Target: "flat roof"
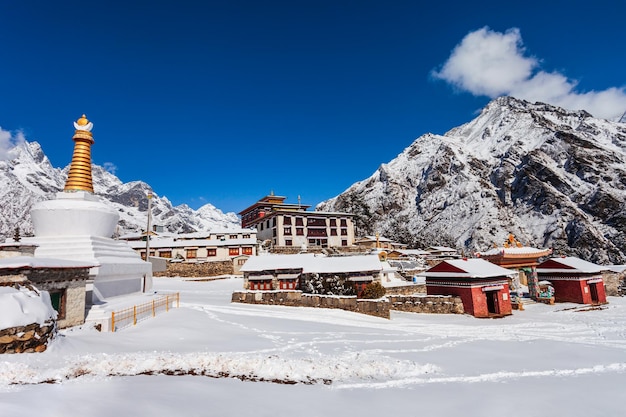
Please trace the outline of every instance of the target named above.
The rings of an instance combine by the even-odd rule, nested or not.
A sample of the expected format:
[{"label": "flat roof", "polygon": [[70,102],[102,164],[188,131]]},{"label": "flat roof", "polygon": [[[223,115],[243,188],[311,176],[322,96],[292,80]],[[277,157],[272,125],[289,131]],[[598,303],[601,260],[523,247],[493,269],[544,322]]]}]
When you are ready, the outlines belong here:
[{"label": "flat roof", "polygon": [[50,269],[73,268],[88,268],[100,266],[97,262],[68,260],[66,259],[46,258],[42,258],[30,256],[16,256],[18,257],[0,258],[0,269],[41,269],[46,268]]},{"label": "flat roof", "polygon": [[301,269],[303,273],[339,273],[373,271],[382,271],[382,266],[377,255],[332,256],[317,256],[313,254],[300,254],[286,255],[282,254],[276,255],[270,254],[250,257],[240,269],[243,272],[255,272],[286,269]]}]

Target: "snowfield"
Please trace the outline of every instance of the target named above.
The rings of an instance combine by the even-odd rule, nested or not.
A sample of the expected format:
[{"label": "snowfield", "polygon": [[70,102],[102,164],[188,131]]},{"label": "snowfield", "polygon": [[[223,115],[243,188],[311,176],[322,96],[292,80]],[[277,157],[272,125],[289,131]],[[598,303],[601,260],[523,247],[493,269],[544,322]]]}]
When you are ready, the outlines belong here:
[{"label": "snowfield", "polygon": [[524,415],[621,416],[625,411],[621,398],[626,381],[626,298],[609,297],[610,304],[598,309],[572,304],[533,304],[503,319],[478,319],[464,315],[434,315],[393,312],[390,320],[337,310],[230,304],[231,292],[242,289],[242,278],[197,282],[174,278],[155,278],[156,291],[180,291],[181,307],[115,333],[101,333],[87,326],[63,330],[44,353],[0,356],[0,415],[21,416],[120,415],[183,416],[287,416],[418,414],[481,416],[507,412]]}]

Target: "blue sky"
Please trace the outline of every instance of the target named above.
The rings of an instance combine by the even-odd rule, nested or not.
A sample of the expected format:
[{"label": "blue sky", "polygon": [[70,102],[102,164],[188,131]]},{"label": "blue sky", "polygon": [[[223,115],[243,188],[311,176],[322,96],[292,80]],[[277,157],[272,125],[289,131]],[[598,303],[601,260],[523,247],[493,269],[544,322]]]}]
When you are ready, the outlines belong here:
[{"label": "blue sky", "polygon": [[355,182],[369,177],[381,163],[389,162],[423,133],[442,133],[471,119],[490,99],[504,94],[588,111],[599,117],[615,117],[626,111],[626,24],[626,1],[440,1],[430,4],[414,1],[150,1],[32,1],[0,2],[0,151],[21,137],[40,143],[54,166],[62,167],[71,162],[73,123],[83,112],[94,124],[93,163],[108,166],[123,181],[143,180],[151,185],[157,195],[168,197],[175,205],[186,203],[195,209],[208,202],[222,210],[238,212],[271,192],[288,197],[287,201],[313,205],[339,194]]}]

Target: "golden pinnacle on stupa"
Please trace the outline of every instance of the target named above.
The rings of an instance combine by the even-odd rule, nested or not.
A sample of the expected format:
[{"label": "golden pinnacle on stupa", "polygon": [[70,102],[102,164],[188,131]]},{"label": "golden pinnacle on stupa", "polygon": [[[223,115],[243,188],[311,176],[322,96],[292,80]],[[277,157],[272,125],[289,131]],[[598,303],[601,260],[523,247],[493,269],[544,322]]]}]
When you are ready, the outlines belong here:
[{"label": "golden pinnacle on stupa", "polygon": [[76,130],[73,139],[75,142],[74,150],[70,167],[64,190],[66,192],[85,191],[93,193],[93,189],[91,163],[91,146],[94,142],[91,131],[93,124],[87,119],[85,113],[73,124]]}]

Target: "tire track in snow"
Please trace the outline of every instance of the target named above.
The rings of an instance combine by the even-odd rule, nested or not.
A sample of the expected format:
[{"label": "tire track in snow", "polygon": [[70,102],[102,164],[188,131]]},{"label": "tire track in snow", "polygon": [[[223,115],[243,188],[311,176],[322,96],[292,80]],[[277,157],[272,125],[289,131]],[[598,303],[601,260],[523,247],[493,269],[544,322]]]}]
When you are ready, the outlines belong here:
[{"label": "tire track in snow", "polygon": [[524,371],[518,372],[508,371],[504,371],[482,374],[474,376],[459,376],[424,378],[420,377],[414,378],[409,378],[380,382],[350,383],[334,385],[332,389],[354,389],[363,388],[378,389],[404,387],[412,385],[459,383],[499,382],[524,378],[555,377],[567,377],[591,374],[618,373],[626,373],[626,363],[614,363],[607,365],[598,365],[591,367],[571,369],[536,371]]}]

